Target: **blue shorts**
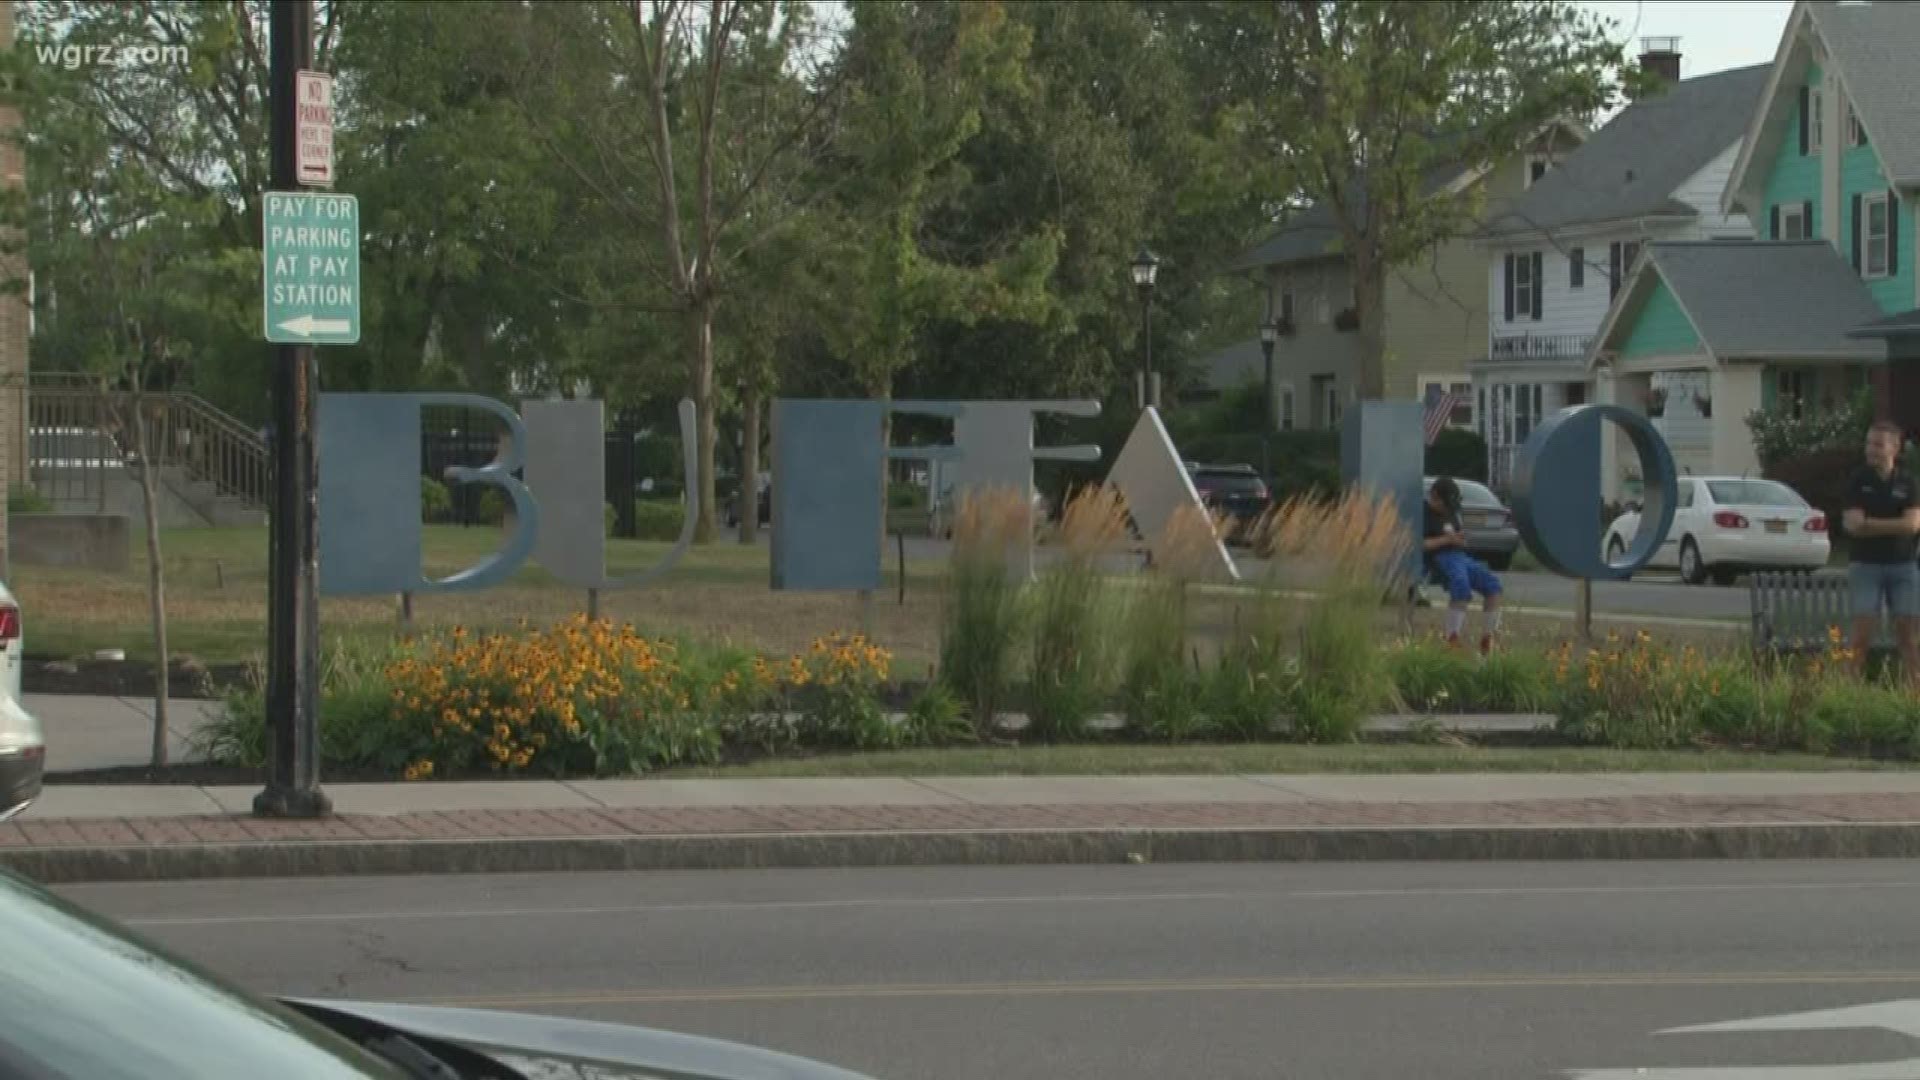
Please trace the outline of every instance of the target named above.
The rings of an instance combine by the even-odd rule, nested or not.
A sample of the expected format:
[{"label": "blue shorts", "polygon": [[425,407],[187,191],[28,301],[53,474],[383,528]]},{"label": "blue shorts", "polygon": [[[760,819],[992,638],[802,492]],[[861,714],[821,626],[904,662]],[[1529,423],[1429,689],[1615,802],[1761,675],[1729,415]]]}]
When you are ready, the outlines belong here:
[{"label": "blue shorts", "polygon": [[1920,569],[1914,562],[1905,561],[1897,563],[1851,563],[1848,572],[1851,594],[1851,613],[1856,618],[1879,618],[1883,610],[1896,618],[1920,618]]},{"label": "blue shorts", "polygon": [[1458,602],[1470,601],[1475,592],[1487,598],[1500,596],[1502,590],[1499,580],[1485,565],[1460,550],[1437,552],[1432,558],[1433,573],[1447,589],[1451,601]]}]

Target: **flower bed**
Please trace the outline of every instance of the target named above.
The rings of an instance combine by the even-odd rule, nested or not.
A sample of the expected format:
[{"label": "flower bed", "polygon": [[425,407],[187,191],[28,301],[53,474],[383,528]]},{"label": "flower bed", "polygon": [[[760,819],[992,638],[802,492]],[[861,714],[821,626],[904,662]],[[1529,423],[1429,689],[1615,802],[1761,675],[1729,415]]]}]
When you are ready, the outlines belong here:
[{"label": "flower bed", "polygon": [[[967,722],[953,694],[937,686],[907,690],[892,682],[888,650],[852,634],[829,634],[798,655],[778,659],[683,647],[607,623],[577,618],[556,626],[482,636],[459,630],[400,644],[386,655],[331,649],[324,680],[323,765],[333,771],[420,779],[485,776],[610,776],[771,754],[942,745],[1007,734]],[[1420,639],[1379,648],[1380,688],[1364,700],[1378,710],[1427,715],[1442,729],[1449,713],[1533,713],[1554,715],[1560,741],[1627,748],[1726,747],[1920,757],[1920,698],[1881,682],[1857,680],[1837,639],[1825,655],[1772,664],[1665,647],[1645,633],[1610,637],[1591,646],[1520,649],[1487,658]],[[1351,739],[1359,725],[1335,728],[1312,722],[1326,689],[1288,655],[1270,667],[1228,650],[1209,668],[1189,664],[1163,670],[1152,713],[1132,715],[1124,669],[1090,691],[1089,707],[1119,707],[1122,725],[1077,725],[1071,740],[1230,741]],[[258,690],[236,696],[206,742],[215,761],[256,766],[264,760],[263,711]],[[1008,704],[1018,709],[1034,698],[1031,682],[1009,689]],[[1060,729],[1034,726],[1020,736],[1064,742]]]}]

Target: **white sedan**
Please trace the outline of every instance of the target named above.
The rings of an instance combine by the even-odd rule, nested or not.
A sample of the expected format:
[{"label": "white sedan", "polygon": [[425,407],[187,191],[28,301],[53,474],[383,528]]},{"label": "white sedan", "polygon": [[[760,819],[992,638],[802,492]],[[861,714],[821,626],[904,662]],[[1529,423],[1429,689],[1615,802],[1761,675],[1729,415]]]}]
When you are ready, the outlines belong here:
[{"label": "white sedan", "polygon": [[[1721,585],[1730,585],[1741,571],[1760,569],[1818,569],[1827,565],[1830,553],[1827,517],[1787,485],[1771,480],[1736,477],[1685,477],[1678,480],[1677,507],[1672,528],[1648,566],[1677,569],[1688,584],[1701,584],[1710,578]],[[1641,522],[1639,512],[1628,512],[1610,524],[1603,541],[1608,562],[1619,562],[1631,545]]]}]

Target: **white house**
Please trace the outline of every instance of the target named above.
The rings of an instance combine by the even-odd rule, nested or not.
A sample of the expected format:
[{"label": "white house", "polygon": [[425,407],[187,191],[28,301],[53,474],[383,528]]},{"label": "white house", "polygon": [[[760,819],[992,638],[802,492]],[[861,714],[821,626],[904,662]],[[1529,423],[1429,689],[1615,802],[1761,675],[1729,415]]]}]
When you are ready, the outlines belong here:
[{"label": "white house", "polygon": [[[1588,356],[1594,338],[1645,244],[1650,242],[1750,238],[1754,233],[1745,215],[1723,211],[1721,196],[1755,107],[1767,84],[1770,65],[1759,65],[1681,81],[1630,105],[1556,168],[1542,173],[1482,230],[1479,241],[1488,254],[1489,336],[1485,358],[1471,365],[1480,428],[1489,445],[1489,474],[1497,485],[1508,481],[1514,453],[1539,422],[1559,409],[1590,400]],[[1653,73],[1677,80],[1680,58],[1671,39],[1649,39],[1640,64]]]}]

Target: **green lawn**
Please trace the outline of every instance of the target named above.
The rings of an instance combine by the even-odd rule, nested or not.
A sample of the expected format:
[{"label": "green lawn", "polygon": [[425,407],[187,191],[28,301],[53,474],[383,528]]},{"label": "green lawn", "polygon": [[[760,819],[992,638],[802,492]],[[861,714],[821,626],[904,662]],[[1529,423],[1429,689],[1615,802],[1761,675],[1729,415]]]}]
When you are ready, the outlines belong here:
[{"label": "green lawn", "polygon": [[1640,751],[1593,748],[1484,748],[1402,744],[1300,745],[1293,744],[1179,745],[1042,746],[877,752],[769,760],[732,767],[676,771],[673,776],[756,777],[898,777],[1023,775],[1157,775],[1367,773],[1813,771],[1903,770],[1918,767],[1914,762],[1882,761],[1803,754],[1734,751]]},{"label": "green lawn", "polygon": [[[773,651],[796,649],[824,632],[858,627],[858,598],[844,594],[774,593],[769,588],[768,548],[739,546],[730,536],[715,544],[693,547],[666,577],[642,589],[613,590],[601,595],[601,614],[655,633],[747,644]],[[171,652],[215,663],[252,659],[264,648],[268,539],[265,529],[168,530],[162,538]],[[143,544],[135,544],[134,565],[124,574],[23,566],[10,584],[25,609],[28,650],[35,655],[78,656],[109,648],[124,649],[131,658],[152,659]],[[586,591],[563,585],[531,563],[504,585],[480,592],[420,595],[413,601],[416,626],[512,626],[522,618],[547,623],[587,609]],[[908,562],[906,605],[899,605],[891,551],[873,609],[875,635],[916,656],[929,653],[944,565]],[[423,535],[425,570],[431,577],[444,577],[482,560],[498,547],[501,535],[496,529],[427,526]],[[398,597],[322,599],[323,632],[328,638],[390,636],[400,631]],[[665,542],[609,540],[606,558],[610,577],[632,574],[656,564],[673,546]]]}]

